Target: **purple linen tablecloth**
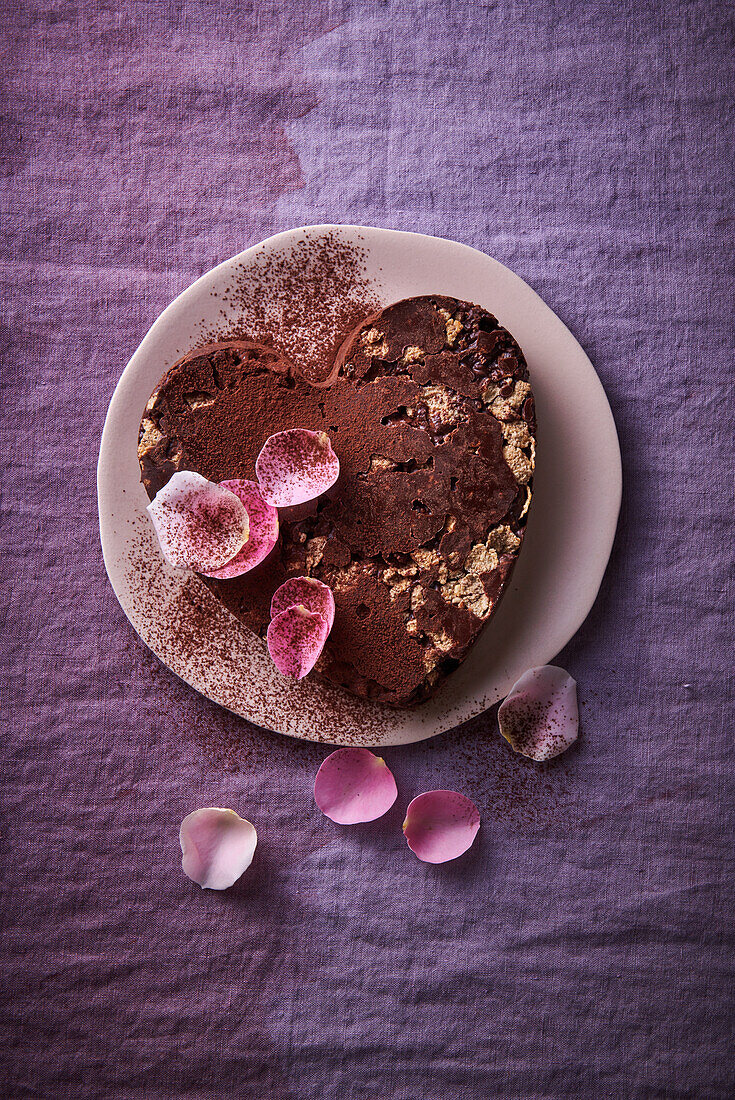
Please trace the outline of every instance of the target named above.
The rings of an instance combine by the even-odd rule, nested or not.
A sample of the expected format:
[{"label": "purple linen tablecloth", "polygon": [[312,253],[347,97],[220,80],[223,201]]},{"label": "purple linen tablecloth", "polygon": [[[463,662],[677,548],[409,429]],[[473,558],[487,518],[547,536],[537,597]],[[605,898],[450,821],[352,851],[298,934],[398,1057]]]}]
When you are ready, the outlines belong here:
[{"label": "purple linen tablecloth", "polygon": [[[3,848],[0,1090],[6,1097],[222,1098],[388,1100],[731,1097],[734,1093],[732,535],[733,319],[733,7],[704,0],[653,3],[455,2],[178,2],[37,3],[4,5],[2,230]],[[180,684],[136,639],[106,580],[98,541],[94,472],[104,413],[121,370],[161,308],[204,270],[274,231],[317,221],[354,222],[438,233],[484,249],[526,278],[581,339],[607,388],[621,434],[626,486],[619,536],[600,596],[585,626],[558,659],[580,682],[583,733],[578,747],[550,766],[515,759],[497,735],[495,711],[428,744],[385,752],[401,788],[399,803],[379,824],[343,830],[320,816],[311,799],[312,776],[327,750],[273,736],[230,716]],[[177,828],[184,813],[208,804],[231,805],[258,824],[261,840],[251,871],[227,894],[202,893],[180,872]],[[441,869],[420,864],[407,850],[399,828],[408,798],[434,786],[458,787],[479,803],[484,826],[470,855]]]}]

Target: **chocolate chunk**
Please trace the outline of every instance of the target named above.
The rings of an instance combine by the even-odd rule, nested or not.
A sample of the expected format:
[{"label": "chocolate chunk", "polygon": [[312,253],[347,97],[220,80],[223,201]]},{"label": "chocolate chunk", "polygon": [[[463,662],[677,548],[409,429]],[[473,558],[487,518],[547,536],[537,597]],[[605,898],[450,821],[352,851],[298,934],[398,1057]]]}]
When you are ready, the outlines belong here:
[{"label": "chocolate chunk", "polygon": [[508,334],[499,327],[489,332],[481,329],[478,333],[474,346],[479,353],[485,358],[491,357],[495,357],[500,349],[502,349]]}]

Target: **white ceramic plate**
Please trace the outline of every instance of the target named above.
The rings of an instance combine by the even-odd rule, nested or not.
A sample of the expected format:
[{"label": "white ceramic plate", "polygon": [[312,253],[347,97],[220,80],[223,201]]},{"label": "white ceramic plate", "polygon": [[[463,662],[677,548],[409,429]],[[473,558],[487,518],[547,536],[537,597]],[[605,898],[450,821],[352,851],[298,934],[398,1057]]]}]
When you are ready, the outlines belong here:
[{"label": "white ceramic plate", "polygon": [[[122,375],[111,402],[103,432],[98,469],[98,498],[102,546],[107,572],[120,604],[143,641],[179,676],[203,694],[260,726],[296,737],[338,744],[388,745],[414,742],[436,735],[480,713],[503,696],[526,668],[550,662],[583,623],[596,597],[612,547],[621,499],[621,458],[614,421],[603,388],[585,352],[563,323],[524,281],[494,259],[459,243],[422,235],[355,226],[313,226],[281,233],[221,264],[184,291],[156,320]],[[141,411],[163,373],[188,349],[201,343],[204,329],[223,323],[223,296],[236,268],[240,280],[271,256],[314,245],[322,236],[333,235],[364,250],[366,275],[384,304],[409,296],[440,293],[479,303],[497,316],[516,338],[526,354],[537,405],[539,437],[533,499],[525,541],[510,585],[497,612],[460,668],[452,674],[433,699],[415,710],[404,712],[358,700],[338,688],[307,679],[297,685],[279,676],[260,641],[225,612],[194,576],[168,567],[162,560],[145,513],[147,497],[141,485],[136,450]],[[179,641],[193,599],[212,615],[212,638],[200,638],[196,653]],[[225,322],[249,322],[229,305]]]}]

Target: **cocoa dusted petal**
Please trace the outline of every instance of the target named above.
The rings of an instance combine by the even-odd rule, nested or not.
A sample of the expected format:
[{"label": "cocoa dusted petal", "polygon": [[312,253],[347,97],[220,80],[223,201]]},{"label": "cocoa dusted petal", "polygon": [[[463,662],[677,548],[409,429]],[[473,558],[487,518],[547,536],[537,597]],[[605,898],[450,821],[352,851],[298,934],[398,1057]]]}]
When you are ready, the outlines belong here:
[{"label": "cocoa dusted petal", "polygon": [[429,698],[446,675],[462,661],[501,599],[522,543],[531,492],[535,445],[535,409],[522,350],[491,314],[479,306],[443,296],[423,296],[399,302],[367,317],[342,341],[330,373],[316,386],[305,380],[293,364],[271,348],[245,340],[227,340],[192,351],[170,369],[148,403],[140,427],[139,454],[143,483],[152,498],[177,470],[193,470],[212,481],[255,478],[256,459],[268,437],[294,429],[326,434],[340,465],[339,481],[306,507],[279,511],[280,537],[275,549],[251,572],[229,579],[202,578],[223,604],[246,625],[265,637],[273,593],[291,577],[313,578],[333,590],[336,608],[334,626],[313,672],[367,698],[405,707]]}]

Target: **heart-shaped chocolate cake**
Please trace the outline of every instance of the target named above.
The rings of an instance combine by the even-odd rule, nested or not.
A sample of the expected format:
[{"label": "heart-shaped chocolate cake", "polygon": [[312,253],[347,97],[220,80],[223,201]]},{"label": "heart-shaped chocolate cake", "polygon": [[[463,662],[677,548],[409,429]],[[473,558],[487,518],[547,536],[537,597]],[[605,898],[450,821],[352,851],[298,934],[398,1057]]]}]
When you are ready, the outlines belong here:
[{"label": "heart-shaped chocolate cake", "polygon": [[315,672],[369,699],[407,707],[428,698],[446,675],[459,665],[497,606],[520,550],[530,500],[535,446],[534,403],[523,354],[511,335],[482,307],[443,296],[425,296],[402,301],[366,318],[343,342],[328,376],[316,384],[305,381],[293,365],[271,348],[244,340],[226,340],[191,351],[167,372],[146,407],[141,426],[139,452],[143,484],[152,499],[176,471],[192,470],[212,481],[255,478],[255,461],[267,437],[293,427],[326,432],[341,463],[340,479],[326,495],[296,509],[280,511],[280,542],[261,565],[240,577],[202,580],[234,615],[261,636],[266,635],[272,594],[290,576],[309,575],[331,587],[337,607],[334,625]]}]

